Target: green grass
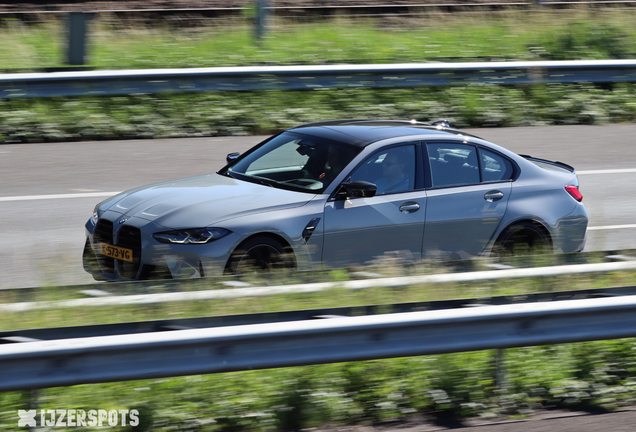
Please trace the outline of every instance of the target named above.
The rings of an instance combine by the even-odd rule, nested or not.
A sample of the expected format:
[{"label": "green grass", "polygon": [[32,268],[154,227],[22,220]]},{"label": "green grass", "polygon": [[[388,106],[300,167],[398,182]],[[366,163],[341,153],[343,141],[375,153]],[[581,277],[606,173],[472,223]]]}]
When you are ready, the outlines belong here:
[{"label": "green grass", "polygon": [[[582,10],[574,13],[540,12],[488,14],[431,15],[417,19],[395,18],[391,20],[339,18],[304,23],[277,19],[263,40],[255,42],[252,28],[243,21],[224,20],[222,25],[200,21],[179,26],[175,22],[156,22],[152,27],[136,22],[122,22],[110,17],[99,15],[89,26],[88,66],[99,69],[232,66],[264,63],[285,64],[321,64],[327,62],[354,62],[383,63],[488,58],[509,60],[631,58],[636,52],[636,14],[629,12],[603,12]],[[64,22],[47,22],[43,24],[27,24],[0,19],[0,36],[5,43],[0,58],[3,70],[14,68],[24,70],[64,66],[65,35]]]},{"label": "green grass", "polygon": [[[635,86],[631,84],[603,85],[578,84],[572,85],[505,86],[470,84],[463,87],[340,90],[334,89],[309,91],[135,95],[111,97],[89,97],[16,100],[0,100],[0,143],[268,134],[301,123],[338,118],[394,118],[433,121],[446,117],[455,127],[509,126],[622,123],[636,120]],[[480,15],[438,15],[416,20],[362,21],[343,18],[315,23],[275,22],[268,36],[259,43],[254,43],[250,26],[171,26],[167,24],[145,27],[141,24],[96,21],[91,24],[89,66],[98,69],[228,66],[262,64],[380,63],[491,59],[516,60],[564,59],[633,58],[636,52],[636,13],[591,13],[584,10],[569,15],[555,13]],[[5,70],[18,69],[25,71],[63,66],[64,30],[61,23],[36,25],[4,20],[0,32],[5,47],[0,53],[0,62]]]}]

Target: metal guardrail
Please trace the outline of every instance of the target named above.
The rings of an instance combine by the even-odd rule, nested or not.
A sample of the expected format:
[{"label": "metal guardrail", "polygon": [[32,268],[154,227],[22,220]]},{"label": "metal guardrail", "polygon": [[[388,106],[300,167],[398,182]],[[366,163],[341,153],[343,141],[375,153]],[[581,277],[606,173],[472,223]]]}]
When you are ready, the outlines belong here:
[{"label": "metal guardrail", "polygon": [[504,85],[590,82],[595,83],[622,82],[636,82],[636,60],[596,60],[590,61],[481,62],[462,63],[373,64],[359,65],[230,67],[210,68],[59,72],[43,73],[21,73],[0,75],[0,98],[18,98],[76,96],[107,96],[140,93],[174,93],[214,91],[297,90],[306,90],[330,88],[386,88],[432,86],[454,86],[476,84]]},{"label": "metal guardrail", "polygon": [[618,287],[567,291],[547,292],[486,297],[389,304],[383,304],[315,309],[215,316],[116,323],[91,325],[0,331],[0,344],[20,343],[49,340],[148,333],[154,333],[178,330],[258,324],[293,322],[340,317],[348,317],[410,312],[454,309],[539,302],[553,302],[577,299],[588,299],[636,295],[636,286]]},{"label": "metal guardrail", "polygon": [[[325,282],[271,286],[172,292],[151,294],[108,295],[92,298],[79,298],[64,300],[6,303],[0,304],[0,312],[22,312],[47,309],[83,307],[97,307],[127,305],[145,305],[175,302],[214,300],[249,297],[256,297],[295,293],[312,293],[336,288],[354,290],[382,287],[397,287],[422,284],[455,283],[534,277],[551,277],[564,275],[632,270],[636,269],[636,261],[567,265],[531,268],[511,268],[487,271],[380,278],[331,282]],[[139,289],[150,284],[159,283],[156,281],[135,282]],[[94,287],[107,289],[104,284],[95,284]],[[201,279],[190,279],[183,282],[198,281]]]},{"label": "metal guardrail", "polygon": [[0,391],[42,388],[92,383],[155,378],[363,360],[562,343],[630,337],[636,336],[636,295],[622,297],[513,305],[340,318],[289,323],[278,323],[186,330],[149,334],[138,334],[23,343],[0,346]]}]

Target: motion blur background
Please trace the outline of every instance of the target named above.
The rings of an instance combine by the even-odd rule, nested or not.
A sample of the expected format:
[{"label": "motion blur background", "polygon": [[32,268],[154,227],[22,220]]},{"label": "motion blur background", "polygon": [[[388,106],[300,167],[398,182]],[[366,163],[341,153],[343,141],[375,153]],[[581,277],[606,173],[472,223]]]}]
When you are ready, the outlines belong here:
[{"label": "motion blur background", "polygon": [[[53,71],[213,67],[228,66],[370,64],[432,62],[633,59],[636,52],[636,2],[503,2],[350,1],[263,1],[259,3],[198,1],[155,1],[15,2],[0,4],[1,70],[6,73]],[[301,123],[338,118],[400,118],[432,121],[446,117],[455,127],[563,125],[632,122],[636,116],[633,83],[608,83],[601,85],[584,83],[508,86],[467,83],[461,86],[378,89],[322,89],[311,91],[258,91],[243,93],[222,92],[181,94],[133,94],[122,96],[0,100],[0,142],[12,143],[74,140],[268,134]],[[69,59],[71,40],[79,45],[81,56]]]},{"label": "motion blur background", "polygon": [[[229,151],[244,151],[267,134],[302,123],[339,118],[448,119],[453,126],[479,129],[513,151],[541,150],[534,156],[558,158],[581,169],[583,195],[608,205],[589,205],[593,224],[626,228],[595,231],[597,249],[633,244],[633,124],[636,117],[636,89],[631,82],[595,84],[581,83],[503,86],[477,83],[445,87],[140,94],[35,98],[17,96],[0,99],[0,146],[0,168],[5,176],[0,184],[0,255],[2,279],[0,298],[6,303],[85,297],[72,284],[89,282],[81,267],[82,229],[100,195],[159,180],[216,171]],[[362,1],[352,0],[240,2],[230,1],[0,1],[0,77],[43,72],[242,66],[373,64],[440,62],[636,59],[636,1]],[[531,415],[549,409],[601,412],[632,405],[636,399],[636,359],[633,339],[541,347],[516,348],[496,353],[490,351],[177,378],[0,393],[0,425],[3,430],[15,430],[18,410],[38,406],[50,409],[139,409],[142,425],[135,430],[186,431],[294,430],[327,424],[341,427],[422,416],[453,428],[469,420]],[[634,284],[634,272],[616,272],[596,278],[584,275],[525,280],[373,289],[362,292],[332,292],[159,305],[35,310],[18,313],[2,312],[2,330],[188,317],[501,295]],[[383,275],[446,271],[441,265],[414,269],[382,268]],[[350,274],[342,270],[322,273],[321,280],[346,281]],[[212,289],[223,286],[205,281],[182,289]],[[498,363],[506,361],[506,385],[501,386]],[[80,58],[70,59],[70,43],[80,44]],[[607,175],[596,171],[619,167],[625,172]],[[148,293],[169,289],[143,286]],[[295,276],[270,283],[292,283]]]}]

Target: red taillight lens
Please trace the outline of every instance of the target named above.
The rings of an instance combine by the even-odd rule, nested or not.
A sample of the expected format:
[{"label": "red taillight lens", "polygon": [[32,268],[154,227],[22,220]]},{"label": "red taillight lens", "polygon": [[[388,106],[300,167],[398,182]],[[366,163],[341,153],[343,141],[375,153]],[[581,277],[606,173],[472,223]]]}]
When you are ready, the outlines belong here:
[{"label": "red taillight lens", "polygon": [[583,197],[578,188],[579,187],[573,186],[566,186],[565,189],[576,201],[581,202],[583,199]]}]

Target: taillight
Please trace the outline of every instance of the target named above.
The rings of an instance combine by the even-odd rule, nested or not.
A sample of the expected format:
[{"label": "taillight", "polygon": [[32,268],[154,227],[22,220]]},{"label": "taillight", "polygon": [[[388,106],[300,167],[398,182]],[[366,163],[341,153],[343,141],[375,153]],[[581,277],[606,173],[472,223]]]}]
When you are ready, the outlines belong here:
[{"label": "taillight", "polygon": [[581,202],[583,199],[583,197],[579,190],[577,186],[566,186],[565,189],[576,201]]}]

